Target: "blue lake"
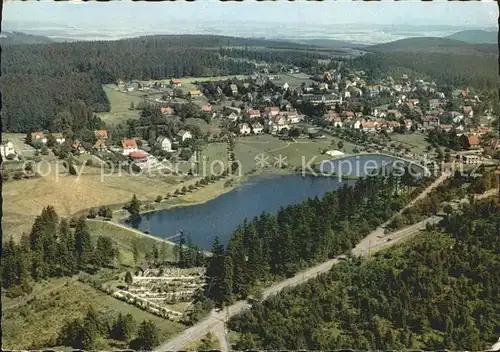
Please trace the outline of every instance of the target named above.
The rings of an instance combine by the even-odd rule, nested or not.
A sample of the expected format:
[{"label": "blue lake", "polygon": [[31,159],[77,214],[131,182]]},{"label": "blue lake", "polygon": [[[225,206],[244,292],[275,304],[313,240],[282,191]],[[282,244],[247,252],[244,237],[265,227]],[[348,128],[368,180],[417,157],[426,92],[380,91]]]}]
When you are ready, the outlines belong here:
[{"label": "blue lake", "polygon": [[[321,197],[327,192],[337,189],[345,184],[353,184],[355,180],[341,180],[337,177],[324,177],[304,176],[295,174],[280,176],[256,176],[233,190],[202,204],[182,206],[141,215],[141,221],[134,226],[143,231],[147,231],[156,236],[165,238],[182,231],[191,238],[192,242],[204,249],[210,249],[214,237],[218,235],[222,243],[227,244],[232,233],[246,218],[250,220],[263,212],[276,213],[281,207],[302,202],[308,198]],[[351,175],[364,176],[366,171],[376,169],[395,160],[391,157],[369,155],[351,158],[352,164]],[[347,172],[345,159],[333,161],[334,169]],[[361,167],[356,168],[357,162]],[[343,160],[344,164],[338,164]]]}]

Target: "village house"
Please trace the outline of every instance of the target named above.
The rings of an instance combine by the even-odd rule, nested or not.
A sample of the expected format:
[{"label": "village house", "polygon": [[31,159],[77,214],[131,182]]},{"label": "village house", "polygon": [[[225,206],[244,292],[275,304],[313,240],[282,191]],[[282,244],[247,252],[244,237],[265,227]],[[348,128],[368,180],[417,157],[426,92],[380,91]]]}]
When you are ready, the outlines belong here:
[{"label": "village house", "polygon": [[176,79],[172,79],[171,78],[170,83],[174,88],[178,88],[181,87],[181,81]]},{"label": "village house", "polygon": [[238,125],[238,130],[240,135],[247,135],[251,133],[251,129],[249,124],[247,123],[241,123],[239,124]]},{"label": "village house", "polygon": [[127,92],[131,92],[139,89],[139,83],[135,82],[131,82],[126,84],[126,90]]},{"label": "village house", "polygon": [[268,79],[271,80],[277,80],[281,77],[279,75],[275,75],[271,74],[272,75],[268,75]]},{"label": "village house", "polygon": [[301,122],[300,121],[300,116],[299,116],[297,111],[295,110],[293,111],[282,112],[282,115],[287,118],[289,122],[293,124]]},{"label": "village house", "polygon": [[146,276],[150,273],[151,269],[151,266],[147,263],[142,263],[139,267],[139,272],[142,276]]},{"label": "village house", "polygon": [[230,111],[236,113],[238,115],[242,114],[241,113],[241,109],[236,107],[226,106],[224,106],[224,110]]},{"label": "village house", "polygon": [[163,136],[159,136],[156,140],[157,145],[161,148],[162,151],[171,152],[172,150],[172,144],[168,137]]},{"label": "village house", "polygon": [[395,128],[398,128],[402,125],[397,121],[383,121],[376,127],[379,127],[389,133],[393,133]]},{"label": "village house", "polygon": [[266,122],[269,132],[273,133],[278,132],[280,132],[285,129],[289,129],[290,127],[287,120],[284,116],[280,115],[278,115],[273,117],[267,121]]},{"label": "village house", "polygon": [[338,103],[338,104],[342,104],[342,97],[332,93],[332,94],[317,95],[313,94],[305,94],[301,96],[300,102],[308,102],[314,105],[324,104],[326,106],[332,106]]},{"label": "village house", "polygon": [[205,104],[202,108],[202,111],[207,112],[211,112],[212,110],[212,108],[210,104],[206,105]]},{"label": "village house", "polygon": [[262,133],[264,128],[263,125],[258,122],[253,124],[252,125],[252,130],[254,134],[258,134]]},{"label": "village house", "polygon": [[442,130],[446,132],[448,132],[454,129],[454,126],[450,124],[442,124],[438,127]]},{"label": "village house", "polygon": [[103,139],[99,139],[94,143],[93,148],[96,150],[101,152],[107,150],[107,145],[106,147],[105,140]]},{"label": "village house", "polygon": [[464,116],[464,117],[469,118],[473,118],[474,113],[472,107],[470,106],[463,106],[462,108],[462,112]]},{"label": "village house", "polygon": [[279,115],[280,113],[280,111],[278,107],[271,107],[267,109],[267,112],[269,117],[273,117]]},{"label": "village house", "polygon": [[290,87],[288,83],[289,82],[285,82],[282,86],[283,91],[284,90],[288,90]]},{"label": "village house", "polygon": [[261,116],[261,114],[259,110],[249,109],[248,108],[247,113],[250,119],[260,118]]},{"label": "village house", "polygon": [[160,108],[160,112],[164,115],[173,115],[174,111],[175,110],[171,107],[167,106],[168,107],[162,107]]},{"label": "village house", "polygon": [[198,97],[202,96],[202,94],[200,90],[193,90],[189,91],[189,96],[192,98]]},{"label": "village house", "polygon": [[333,126],[336,127],[342,128],[343,126],[342,119],[339,117],[335,117],[333,120]]},{"label": "village house", "polygon": [[362,121],[359,119],[355,119],[357,120],[352,120],[344,121],[343,124],[344,127],[358,130],[362,127],[361,126]]},{"label": "village house", "polygon": [[479,136],[486,134],[490,132],[490,129],[488,127],[484,126],[479,126],[471,130],[471,133],[477,134]]},{"label": "village house", "polygon": [[81,154],[86,153],[86,151],[82,144],[80,140],[74,140],[71,146],[72,150],[73,153],[77,153]]},{"label": "village house", "polygon": [[94,133],[95,137],[99,139],[104,139],[104,140],[108,139],[108,135],[107,130],[95,130]]},{"label": "village house", "polygon": [[363,132],[368,132],[372,133],[377,132],[377,123],[372,121],[364,121],[366,122],[361,122],[361,128]]},{"label": "village house", "polygon": [[479,137],[477,134],[473,134],[465,135],[465,134],[461,136],[461,138],[463,143],[464,149],[469,150],[475,150],[480,148],[480,142]]},{"label": "village house", "polygon": [[46,144],[47,143],[47,139],[45,136],[44,132],[38,131],[40,132],[32,132],[31,135],[31,140],[32,142],[36,141],[40,141],[41,143]]},{"label": "village house", "polygon": [[404,125],[405,129],[410,130],[413,125],[413,121],[410,119],[405,119],[404,121]]},{"label": "village house", "polygon": [[237,84],[231,84],[230,87],[231,92],[233,96],[238,94],[238,89],[236,85]]},{"label": "village house", "polygon": [[344,117],[348,120],[350,120],[355,117],[355,116],[354,112],[350,111],[344,111],[343,113]]},{"label": "village house", "polygon": [[131,153],[139,151],[138,150],[137,144],[135,139],[123,139],[121,142],[123,150],[122,153],[123,155],[127,156]]},{"label": "village house", "polygon": [[177,134],[177,135],[181,140],[183,142],[187,139],[191,139],[192,137],[192,136],[191,132],[183,129],[181,129]]},{"label": "village house", "polygon": [[66,140],[63,135],[62,133],[51,133],[52,138],[53,137],[57,144],[63,144]]},{"label": "village house", "polygon": [[425,116],[423,119],[423,128],[426,129],[433,129],[439,127],[440,123],[440,121],[438,117],[434,116]]},{"label": "village house", "polygon": [[387,116],[388,116],[392,115],[393,117],[398,119],[402,117],[402,115],[400,111],[398,110],[393,109],[389,109],[388,111],[387,109]]},{"label": "village house", "polygon": [[478,155],[472,155],[468,154],[470,155],[462,155],[460,158],[462,163],[466,165],[482,164],[482,157]]},{"label": "village house", "polygon": [[15,155],[16,153],[13,145],[11,141],[5,141],[1,144],[0,145],[0,153],[2,157],[2,159],[4,159],[9,155]]}]

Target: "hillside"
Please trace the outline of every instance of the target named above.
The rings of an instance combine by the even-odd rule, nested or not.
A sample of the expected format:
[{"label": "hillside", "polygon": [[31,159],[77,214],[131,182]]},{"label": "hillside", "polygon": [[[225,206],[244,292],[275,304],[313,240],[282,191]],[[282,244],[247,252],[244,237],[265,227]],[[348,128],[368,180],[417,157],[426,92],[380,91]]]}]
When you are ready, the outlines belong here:
[{"label": "hillside", "polygon": [[497,55],[499,46],[491,44],[472,44],[453,39],[433,37],[416,37],[399,40],[392,42],[375,45],[365,48],[366,51],[371,52],[387,53],[392,52],[423,52],[436,53],[459,54],[474,54],[483,53]]},{"label": "hillside", "polygon": [[466,31],[461,31],[448,36],[446,38],[454,40],[459,40],[467,43],[476,44],[497,44],[498,40],[498,33],[494,31],[476,30],[464,30]]},{"label": "hillside", "polygon": [[43,44],[55,42],[48,37],[42,36],[25,34],[20,32],[2,32],[0,36],[0,45],[4,46],[6,45],[29,44]]},{"label": "hillside", "polygon": [[473,351],[485,350],[497,340],[499,335],[500,303],[498,299],[500,283],[500,270],[498,235],[500,205],[492,201],[485,201],[468,207],[444,220],[438,230],[424,232],[408,243],[386,252],[379,253],[370,259],[353,259],[335,266],[331,271],[295,288],[285,290],[261,303],[255,303],[251,309],[230,320],[229,328],[239,333],[238,350],[254,349],[327,350],[349,349],[360,350],[403,350],[407,349]]}]

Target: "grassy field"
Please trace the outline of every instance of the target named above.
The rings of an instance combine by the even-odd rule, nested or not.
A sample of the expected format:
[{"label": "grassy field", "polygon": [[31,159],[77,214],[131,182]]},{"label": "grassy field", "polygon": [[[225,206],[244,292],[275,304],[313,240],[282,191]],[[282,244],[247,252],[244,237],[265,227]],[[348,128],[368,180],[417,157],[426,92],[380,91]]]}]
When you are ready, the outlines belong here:
[{"label": "grassy field", "polygon": [[134,103],[135,106],[142,101],[142,97],[136,94],[128,93],[121,92],[117,90],[117,86],[112,84],[104,85],[103,84],[103,88],[110,102],[110,112],[106,112],[98,113],[98,116],[102,118],[106,123],[113,124],[117,124],[125,121],[131,118],[139,118],[139,112],[136,110],[131,111],[130,108],[131,103]]},{"label": "grassy field", "polygon": [[159,250],[165,242],[167,256],[165,259],[169,261],[174,261],[175,259],[174,249],[173,245],[153,236],[149,236],[131,228],[124,227],[112,222],[97,220],[87,220],[87,224],[91,230],[91,234],[93,237],[102,236],[111,238],[115,244],[119,252],[118,257],[121,265],[131,267],[135,267],[135,265],[132,251],[134,243],[143,255],[152,251],[154,243]]},{"label": "grassy field", "polygon": [[426,148],[429,144],[425,139],[426,135],[418,133],[406,134],[399,134],[395,133],[390,135],[391,140],[402,144],[406,147],[410,148],[414,153],[422,153],[426,152]]},{"label": "grassy field", "polygon": [[[245,173],[257,167],[255,158],[261,155],[268,157],[267,162],[272,165],[276,162],[277,158],[285,158],[284,162],[291,167],[295,168],[302,165],[303,158],[307,164],[312,158],[316,157],[313,162],[314,163],[330,158],[329,156],[321,153],[322,150],[338,149],[337,145],[338,139],[330,137],[318,140],[304,139],[285,141],[269,135],[262,135],[258,136],[251,136],[238,139],[235,148],[235,156],[242,164]],[[351,153],[356,146],[354,144],[343,141],[344,145],[342,150],[347,153]]]},{"label": "grassy field", "polygon": [[314,81],[311,80],[307,74],[303,73],[287,74],[281,73],[279,79],[277,80],[271,81],[275,84],[278,85],[282,85],[286,82],[288,83],[291,89],[299,88],[300,87],[302,83],[304,83],[308,86],[310,86]]},{"label": "grassy field", "polygon": [[[208,175],[212,173],[218,174],[224,170],[228,165],[228,144],[223,142],[219,143],[210,143],[206,145],[202,153],[203,160],[201,166],[201,171],[203,175]],[[220,167],[224,164],[224,168]]]},{"label": "grassy field", "polygon": [[201,77],[188,77],[177,79],[182,82],[181,83],[181,88],[185,94],[191,90],[193,90],[198,89],[197,85],[193,82],[200,82],[221,81],[229,79],[240,78],[240,79],[249,77],[248,76],[240,75],[238,76],[223,76]]},{"label": "grassy field", "polygon": [[185,124],[188,125],[192,125],[200,127],[200,130],[204,133],[218,134],[222,131],[221,130],[218,125],[218,121],[217,120],[213,121],[209,124],[204,120],[203,119],[195,118],[189,118],[185,120]]},{"label": "grassy field", "polygon": [[[182,330],[182,325],[155,316],[131,305],[111,297],[106,294],[76,280],[68,278],[64,279],[54,279],[42,284],[38,284],[32,294],[27,297],[14,299],[2,297],[3,305],[2,312],[3,338],[2,349],[25,349],[47,347],[50,343],[54,343],[58,333],[66,321],[84,316],[89,306],[113,318],[119,313],[133,315],[138,324],[145,319],[152,320],[158,327],[163,340]],[[109,340],[100,341],[101,349],[110,349]]]},{"label": "grassy field", "polygon": [[195,179],[178,176],[134,176],[124,173],[101,177],[100,169],[87,167],[88,173],[80,176],[63,176],[57,177],[54,172],[47,176],[37,179],[17,181],[9,181],[3,185],[3,221],[4,239],[12,235],[16,238],[30,229],[35,217],[40,214],[42,208],[48,205],[53,205],[60,216],[66,217],[87,209],[104,205],[123,204],[129,201],[135,193],[140,200],[154,200],[157,196],[175,192],[178,187],[187,186],[197,181]]}]

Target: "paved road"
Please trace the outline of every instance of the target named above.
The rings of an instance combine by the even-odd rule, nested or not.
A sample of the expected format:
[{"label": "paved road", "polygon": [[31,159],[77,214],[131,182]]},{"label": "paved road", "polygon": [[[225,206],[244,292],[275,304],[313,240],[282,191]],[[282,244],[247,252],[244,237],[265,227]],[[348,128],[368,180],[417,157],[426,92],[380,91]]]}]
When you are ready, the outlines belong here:
[{"label": "paved road", "polygon": [[[351,252],[355,255],[363,256],[372,252],[395,244],[411,235],[419,230],[424,229],[427,222],[436,223],[440,217],[431,217],[423,221],[387,235],[384,234],[384,227],[387,222],[364,238]],[[213,311],[204,319],[193,326],[185,330],[180,334],[171,340],[164,343],[157,348],[156,351],[169,351],[182,350],[187,343],[194,340],[199,340],[205,336],[209,331],[224,329],[224,323],[226,316],[226,310],[219,312]],[[327,272],[336,264],[341,261],[338,259],[333,259],[300,272],[293,277],[282,281],[266,289],[262,295],[266,298],[279,292],[284,288],[291,287],[305,282],[319,274]],[[430,191],[444,181],[451,173],[447,173],[442,175],[437,179],[416,198],[404,208],[410,207],[417,201],[427,196]],[[240,301],[226,308],[229,317],[236,315],[248,307],[247,301]]]}]

